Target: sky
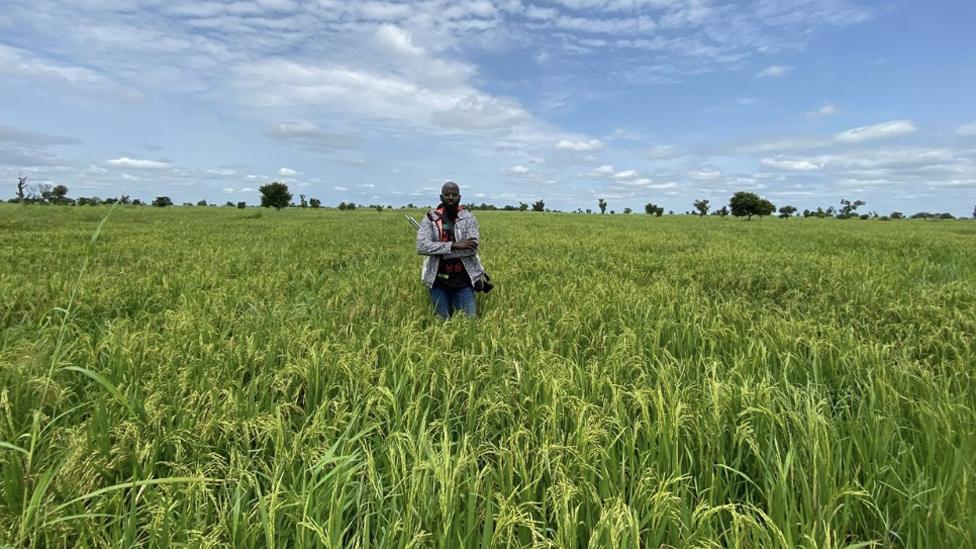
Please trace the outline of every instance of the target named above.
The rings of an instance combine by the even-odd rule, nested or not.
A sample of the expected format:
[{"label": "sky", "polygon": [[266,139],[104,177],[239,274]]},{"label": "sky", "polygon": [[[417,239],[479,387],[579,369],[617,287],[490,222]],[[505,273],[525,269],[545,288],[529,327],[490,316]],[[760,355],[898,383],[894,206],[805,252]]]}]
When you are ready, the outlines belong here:
[{"label": "sky", "polygon": [[317,197],[325,204],[436,204],[441,183],[457,181],[464,202],[507,204],[543,200],[549,209],[593,208],[604,197],[612,209],[641,211],[649,201],[682,213],[702,198],[718,208],[736,191],[753,191],[776,204],[807,208],[838,206],[841,199],[864,200],[863,212],[932,211],[971,216],[976,203],[976,1],[740,0],[411,0],[407,1],[267,0],[3,0],[0,15],[0,198],[13,198],[19,174],[33,184],[67,185],[69,197],[126,195],[147,200],[166,195],[178,202],[259,202],[258,187],[275,179],[286,183],[295,196]]}]

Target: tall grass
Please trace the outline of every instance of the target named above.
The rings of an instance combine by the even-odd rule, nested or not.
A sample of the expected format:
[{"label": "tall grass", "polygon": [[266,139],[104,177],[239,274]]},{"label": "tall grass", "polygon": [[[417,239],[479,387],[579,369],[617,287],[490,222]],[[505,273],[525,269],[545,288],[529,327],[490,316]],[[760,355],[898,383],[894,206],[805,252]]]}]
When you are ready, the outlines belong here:
[{"label": "tall grass", "polygon": [[411,227],[391,212],[271,211],[259,217],[231,208],[117,209],[101,230],[95,249],[88,244],[107,208],[0,208],[0,352],[0,544],[41,546],[428,547],[652,547],[667,546],[792,547],[962,547],[976,545],[976,492],[972,483],[976,450],[976,226],[969,222],[761,221],[479,212],[484,241],[482,253],[498,289],[479,299],[480,317],[436,322],[421,286]]}]

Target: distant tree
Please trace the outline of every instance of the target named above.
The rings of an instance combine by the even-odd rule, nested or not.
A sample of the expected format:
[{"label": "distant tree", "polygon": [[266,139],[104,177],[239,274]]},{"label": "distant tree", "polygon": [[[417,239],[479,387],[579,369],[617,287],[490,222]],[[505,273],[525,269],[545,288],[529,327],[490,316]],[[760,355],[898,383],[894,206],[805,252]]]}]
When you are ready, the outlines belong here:
[{"label": "distant tree", "polygon": [[346,202],[343,201],[339,203],[338,208],[340,210],[346,210],[347,208],[347,206]]},{"label": "distant tree", "polygon": [[226,201],[225,205],[223,206],[228,207],[233,207],[235,206],[234,202],[230,201]]},{"label": "distant tree", "polygon": [[615,215],[616,211],[611,209],[609,213],[611,214],[609,215]]},{"label": "distant tree", "polygon": [[540,199],[532,204],[532,211],[538,212],[542,212],[546,209],[545,208],[544,200]]},{"label": "distant tree", "polygon": [[632,213],[632,209],[629,207],[625,207],[623,211],[624,214],[630,214]]},{"label": "distant tree", "polygon": [[306,197],[304,194],[300,194],[300,207],[304,209],[305,208],[307,208],[308,204]]},{"label": "distant tree", "polygon": [[902,212],[898,211],[893,211],[890,215],[891,220],[892,219],[902,219],[904,218],[904,214]]},{"label": "distant tree", "polygon": [[939,220],[940,219],[955,219],[953,215],[950,213],[946,212],[938,215]]},{"label": "distant tree", "polygon": [[236,207],[239,209],[245,209],[246,207],[246,202],[244,201],[239,201],[238,203],[237,201]]},{"label": "distant tree", "polygon": [[588,208],[585,211],[586,214],[591,214],[592,212],[592,210]]},{"label": "distant tree", "polygon": [[607,206],[607,203],[605,199],[599,197],[598,202],[598,206],[600,210],[601,214],[605,214]]},{"label": "distant tree", "polygon": [[646,214],[655,216],[659,217],[664,213],[664,208],[652,203],[647,203],[644,208]]},{"label": "distant tree", "polygon": [[694,208],[697,210],[699,216],[703,217],[707,214],[710,207],[708,200],[702,199],[704,200],[695,200],[693,203]]},{"label": "distant tree", "polygon": [[798,209],[792,206],[788,205],[779,208],[779,218],[787,219],[793,215]]},{"label": "distant tree", "polygon": [[852,201],[845,199],[841,199],[840,202],[842,206],[840,211],[841,213],[837,216],[838,218],[847,219],[855,215],[857,208],[865,204],[865,202],[861,200]]},{"label": "distant tree", "polygon": [[66,196],[68,192],[68,188],[64,184],[60,184],[53,187],[50,192],[50,202],[57,204],[62,204],[67,201]]},{"label": "distant tree", "polygon": [[288,189],[287,185],[277,181],[273,181],[258,188],[261,193],[261,207],[274,207],[279,210],[288,206],[292,196]]},{"label": "distant tree", "polygon": [[165,207],[174,205],[171,198],[167,196],[158,196],[152,201],[152,206],[159,207]]},{"label": "distant tree", "polygon": [[27,182],[27,177],[18,176],[17,193],[17,201],[23,203],[26,197],[25,194],[28,185]]},{"label": "distant tree", "polygon": [[208,206],[208,204],[206,200],[205,199],[198,201],[196,204],[196,206]]},{"label": "distant tree", "polygon": [[729,215],[730,213],[728,207],[727,207],[723,205],[719,210],[716,210],[716,213],[721,217],[725,217]]},{"label": "distant tree", "polygon": [[122,204],[123,205],[127,205],[131,203],[131,200],[129,195],[127,195],[123,194],[118,197],[118,202]]},{"label": "distant tree", "polygon": [[377,212],[383,212],[384,209],[382,205],[375,205],[374,208]]},{"label": "distant tree", "polygon": [[112,205],[118,202],[118,198],[112,197],[111,197],[104,199],[101,204],[108,205]]},{"label": "distant tree", "polygon": [[756,213],[761,218],[765,216],[772,215],[776,210],[775,205],[765,198],[760,200],[759,208]]},{"label": "distant tree", "polygon": [[350,202],[346,204],[346,209],[349,210],[354,210],[358,207],[357,206],[354,202]]},{"label": "distant tree", "polygon": [[764,212],[769,208],[767,215],[772,213],[772,204],[753,193],[741,191],[735,193],[730,200],[730,206],[732,215],[738,217],[746,216],[748,221],[754,215],[761,215],[760,212]]},{"label": "distant tree", "polygon": [[321,204],[320,200],[316,198],[311,198],[309,201],[311,208],[316,209],[320,208]]},{"label": "distant tree", "polygon": [[132,201],[132,205],[137,206],[142,206],[146,204],[140,199],[135,199]]},{"label": "distant tree", "polygon": [[857,208],[864,205],[864,201],[860,200],[850,201],[843,197],[840,201],[841,206],[839,215],[837,213],[837,219],[849,219],[856,215]]},{"label": "distant tree", "polygon": [[804,209],[802,213],[802,216],[805,218],[809,217],[814,214],[808,209]]}]

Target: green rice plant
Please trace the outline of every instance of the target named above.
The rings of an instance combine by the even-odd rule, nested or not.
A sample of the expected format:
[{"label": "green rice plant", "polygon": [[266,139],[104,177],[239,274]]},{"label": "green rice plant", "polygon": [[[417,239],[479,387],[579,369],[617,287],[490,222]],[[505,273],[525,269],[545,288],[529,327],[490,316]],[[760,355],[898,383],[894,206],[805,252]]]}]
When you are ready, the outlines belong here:
[{"label": "green rice plant", "polygon": [[419,279],[419,259],[404,221],[372,212],[288,209],[258,213],[233,209],[0,208],[0,332],[0,545],[60,547],[156,546],[309,547],[965,547],[976,545],[976,494],[972,486],[975,431],[976,227],[969,222],[874,224],[808,220],[741,222],[732,219],[479,212],[484,240],[481,253],[498,287],[479,299],[479,317],[437,321]]}]

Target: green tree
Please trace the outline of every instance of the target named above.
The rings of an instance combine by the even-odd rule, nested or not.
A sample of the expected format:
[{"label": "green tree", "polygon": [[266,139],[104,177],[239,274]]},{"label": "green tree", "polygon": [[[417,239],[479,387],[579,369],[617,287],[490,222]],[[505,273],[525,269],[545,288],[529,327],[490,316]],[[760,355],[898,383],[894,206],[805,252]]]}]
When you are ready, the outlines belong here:
[{"label": "green tree", "polygon": [[529,205],[528,204],[524,202],[520,202],[518,208],[518,210],[523,212],[528,210]]},{"label": "green tree", "polygon": [[536,212],[542,212],[546,209],[545,208],[544,200],[540,199],[532,204],[532,210]]},{"label": "green tree", "polygon": [[649,215],[653,215],[659,217],[663,214],[664,208],[655,204],[651,203],[647,203],[645,206],[645,213]]},{"label": "green tree", "polygon": [[758,215],[762,199],[757,194],[741,191],[735,193],[731,199],[729,205],[733,216],[738,217],[746,216],[748,221],[754,215]]},{"label": "green tree", "polygon": [[632,209],[629,207],[625,207],[623,211],[624,214],[630,214],[632,213]]},{"label": "green tree", "polygon": [[842,204],[841,213],[837,216],[838,218],[847,219],[854,216],[856,211],[858,207],[863,205],[866,203],[864,201],[860,200],[851,201],[846,199],[841,199],[840,203]]},{"label": "green tree", "polygon": [[605,199],[599,197],[598,202],[598,206],[600,210],[601,214],[605,214],[607,206],[607,203]]},{"label": "green tree", "polygon": [[196,204],[196,206],[208,206],[208,204],[206,200],[205,199],[198,201]]},{"label": "green tree", "polygon": [[798,209],[790,205],[779,207],[779,217],[785,219],[791,217]]},{"label": "green tree", "polygon": [[699,217],[703,217],[707,214],[710,207],[709,205],[709,201],[705,199],[701,200],[694,200],[693,204],[698,213]]},{"label": "green tree", "polygon": [[60,184],[53,187],[51,191],[51,201],[58,204],[67,202],[66,196],[68,192],[68,188],[64,184]]},{"label": "green tree", "polygon": [[773,214],[776,210],[775,205],[768,200],[763,198],[764,199],[760,199],[759,206],[756,213],[760,218]]},{"label": "green tree", "polygon": [[312,198],[309,200],[309,204],[311,208],[316,209],[320,207],[322,202],[318,199],[316,198]]},{"label": "green tree", "polygon": [[273,181],[258,188],[261,193],[261,207],[274,207],[279,210],[282,208],[287,207],[292,198],[292,196],[288,189],[287,185],[277,181]]},{"label": "green tree", "polygon": [[238,201],[236,207],[239,209],[245,209],[246,207],[246,202],[242,201]]},{"label": "green tree", "polygon": [[[152,201],[152,206],[159,207],[165,207],[174,205],[171,198],[167,196],[158,196]],[[79,201],[80,204],[80,198]]]}]

